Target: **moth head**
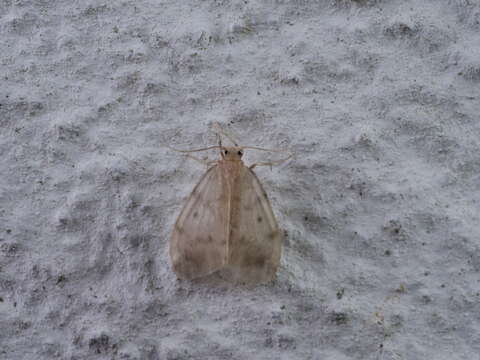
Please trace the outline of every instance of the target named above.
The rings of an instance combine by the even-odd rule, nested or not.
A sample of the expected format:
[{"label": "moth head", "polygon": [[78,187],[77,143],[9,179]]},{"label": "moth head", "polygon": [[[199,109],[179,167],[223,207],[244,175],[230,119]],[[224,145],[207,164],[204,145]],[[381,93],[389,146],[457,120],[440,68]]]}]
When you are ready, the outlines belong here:
[{"label": "moth head", "polygon": [[221,150],[222,154],[221,152],[222,157],[224,160],[235,161],[240,161],[243,155],[243,149],[240,147],[222,147]]}]

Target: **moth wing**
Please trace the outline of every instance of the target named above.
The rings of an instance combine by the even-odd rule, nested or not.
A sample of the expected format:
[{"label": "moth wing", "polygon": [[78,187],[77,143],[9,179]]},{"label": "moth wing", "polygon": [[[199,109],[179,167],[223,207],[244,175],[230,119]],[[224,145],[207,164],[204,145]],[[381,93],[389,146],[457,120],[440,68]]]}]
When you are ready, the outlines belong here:
[{"label": "moth wing", "polygon": [[283,239],[266,193],[256,175],[250,168],[244,166],[235,186],[231,208],[229,251],[229,267],[232,276],[236,281],[248,283],[260,283],[269,281],[274,278],[277,269],[280,261],[282,243]]},{"label": "moth wing", "polygon": [[180,278],[191,279],[209,274],[221,268],[226,264],[227,248],[228,214],[228,188],[219,168],[216,164],[205,173],[190,195],[176,222],[171,240],[170,253],[173,269]]}]

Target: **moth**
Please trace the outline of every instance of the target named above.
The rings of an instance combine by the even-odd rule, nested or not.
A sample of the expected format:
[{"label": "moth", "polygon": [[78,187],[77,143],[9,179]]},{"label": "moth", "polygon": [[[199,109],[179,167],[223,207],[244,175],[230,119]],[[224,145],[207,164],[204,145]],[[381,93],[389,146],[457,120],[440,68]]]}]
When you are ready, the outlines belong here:
[{"label": "moth", "polygon": [[[279,164],[289,159],[293,154],[287,158],[273,162],[257,163],[247,167],[242,160],[245,149],[268,151],[276,151],[256,147],[240,146],[217,125],[219,129],[216,136],[220,135],[219,145],[197,150],[174,150],[182,152],[193,152],[217,148],[220,153],[220,160],[206,162],[190,155],[194,159],[206,163],[209,167],[189,196],[175,223],[170,244],[170,255],[173,269],[179,278],[190,280],[218,272],[226,279],[236,283],[263,283],[274,279],[280,261],[283,238],[266,193],[253,168],[257,166]],[[221,134],[234,143],[234,146],[222,147]]]}]

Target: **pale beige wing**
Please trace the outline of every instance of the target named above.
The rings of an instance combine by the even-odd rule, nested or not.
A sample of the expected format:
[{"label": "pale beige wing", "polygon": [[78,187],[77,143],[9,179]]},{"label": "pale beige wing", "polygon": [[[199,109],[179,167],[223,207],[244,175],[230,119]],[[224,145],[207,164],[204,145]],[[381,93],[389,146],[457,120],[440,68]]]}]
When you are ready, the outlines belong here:
[{"label": "pale beige wing", "polygon": [[228,268],[231,270],[231,275],[237,282],[254,283],[266,282],[274,278],[277,269],[280,261],[282,242],[283,238],[273,213],[268,197],[256,175],[251,169],[243,166],[240,175],[236,180],[233,189],[231,208]]},{"label": "pale beige wing", "polygon": [[209,274],[219,269],[225,265],[227,259],[228,203],[228,188],[218,166],[216,164],[205,173],[190,195],[176,222],[170,243],[170,253],[173,269],[180,278],[191,279]]}]

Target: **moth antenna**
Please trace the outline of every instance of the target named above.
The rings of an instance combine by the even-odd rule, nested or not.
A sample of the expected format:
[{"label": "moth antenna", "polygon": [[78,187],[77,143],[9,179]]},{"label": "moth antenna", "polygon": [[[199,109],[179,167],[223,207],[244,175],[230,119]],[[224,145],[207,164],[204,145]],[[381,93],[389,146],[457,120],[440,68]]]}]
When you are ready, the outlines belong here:
[{"label": "moth antenna", "polygon": [[243,149],[250,149],[263,151],[270,152],[290,152],[292,155],[293,157],[294,152],[286,149],[268,149],[259,147],[251,146],[242,146]]},{"label": "moth antenna", "polygon": [[250,169],[252,169],[258,166],[268,166],[271,168],[272,166],[279,165],[283,163],[288,160],[294,156],[293,152],[290,156],[286,157],[286,158],[273,161],[265,162],[255,163],[249,166]]},{"label": "moth antenna", "polygon": [[250,170],[257,166],[269,166],[271,167],[275,165],[279,165],[294,157],[295,153],[293,151],[285,150],[267,149],[256,147],[242,147],[245,149],[251,149],[264,151],[273,152],[289,152],[289,156],[285,158],[277,160],[266,162],[255,163],[250,166]]},{"label": "moth antenna", "polygon": [[215,122],[214,125],[214,132],[218,135],[222,135],[229,139],[235,146],[239,146],[237,140],[236,142],[232,135],[223,130],[218,122]]},{"label": "moth antenna", "polygon": [[167,145],[166,146],[167,148],[174,151],[178,152],[183,153],[195,152],[204,151],[221,147],[222,146],[212,146],[204,148],[189,150],[182,150],[173,148]]},{"label": "moth antenna", "polygon": [[[245,149],[249,149],[262,151],[269,152],[288,152],[289,154],[290,155],[286,158],[278,161],[281,163],[295,156],[295,152],[290,150],[284,149],[268,149],[259,147],[251,146],[246,146],[242,148]],[[276,163],[277,161],[273,162]]]}]

